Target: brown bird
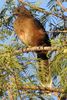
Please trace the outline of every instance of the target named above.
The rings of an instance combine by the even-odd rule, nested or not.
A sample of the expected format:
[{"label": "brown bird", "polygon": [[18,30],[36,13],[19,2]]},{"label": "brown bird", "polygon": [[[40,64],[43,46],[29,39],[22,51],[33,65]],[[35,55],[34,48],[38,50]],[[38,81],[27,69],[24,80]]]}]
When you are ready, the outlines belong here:
[{"label": "brown bird", "polygon": [[[14,29],[21,41],[22,41],[28,46],[32,46],[30,47],[35,46],[51,46],[51,44],[49,40],[49,38],[44,28],[40,22],[40,21],[33,17],[33,16],[30,11],[25,8],[24,6],[20,6],[20,7],[15,8],[13,13],[17,16],[15,21],[14,22]],[[40,51],[42,52],[37,52],[37,57],[41,59],[39,63],[38,72],[40,80],[42,84],[46,84],[44,83],[48,81],[47,74],[48,76],[49,77],[48,73],[49,74],[48,70],[49,71],[48,63],[48,59],[46,55],[47,51],[46,53],[43,51],[44,52]]]}]

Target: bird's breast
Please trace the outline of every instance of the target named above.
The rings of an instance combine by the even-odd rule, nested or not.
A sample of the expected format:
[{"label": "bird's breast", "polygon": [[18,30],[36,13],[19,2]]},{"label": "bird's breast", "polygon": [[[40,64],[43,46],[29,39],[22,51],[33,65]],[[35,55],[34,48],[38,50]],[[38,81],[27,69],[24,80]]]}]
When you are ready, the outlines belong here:
[{"label": "bird's breast", "polygon": [[26,45],[31,46],[37,46],[43,44],[42,42],[43,42],[44,35],[44,31],[42,29],[38,29],[38,27],[34,24],[33,20],[29,19],[25,20],[21,19],[17,19],[14,23],[14,27],[15,31],[22,42],[23,41]]}]

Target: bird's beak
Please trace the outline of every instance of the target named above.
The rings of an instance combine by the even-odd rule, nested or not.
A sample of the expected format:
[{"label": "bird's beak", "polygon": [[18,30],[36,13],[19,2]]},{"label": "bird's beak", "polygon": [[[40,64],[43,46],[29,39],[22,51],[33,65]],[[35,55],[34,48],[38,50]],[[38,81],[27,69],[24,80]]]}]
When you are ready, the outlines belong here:
[{"label": "bird's beak", "polygon": [[12,12],[13,12],[13,15],[17,15],[16,11],[16,7],[15,6]]}]

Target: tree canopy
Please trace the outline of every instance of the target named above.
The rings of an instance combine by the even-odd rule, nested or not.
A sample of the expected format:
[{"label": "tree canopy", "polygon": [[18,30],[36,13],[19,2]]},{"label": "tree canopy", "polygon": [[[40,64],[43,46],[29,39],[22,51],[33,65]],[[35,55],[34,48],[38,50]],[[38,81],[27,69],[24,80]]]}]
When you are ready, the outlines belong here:
[{"label": "tree canopy", "polygon": [[[49,2],[43,1],[45,0],[37,1],[31,1],[25,0],[24,2],[20,0],[16,1],[17,0],[6,0],[6,1],[0,12],[0,96],[2,99],[5,98],[5,100],[15,100],[19,98],[21,100],[26,100],[27,98],[30,100],[54,100],[52,95],[54,94],[55,95],[58,97],[58,100],[66,100],[67,88],[67,23],[66,25],[67,19],[67,15],[65,16],[64,17],[64,12],[67,12],[67,8],[65,8],[62,4],[63,1],[66,1],[64,0],[60,0],[62,1],[60,2],[57,0],[50,0]],[[13,23],[15,19],[15,18],[13,15],[13,9],[16,7],[21,5],[21,4],[26,6],[31,12],[35,18],[39,19],[40,21],[43,25],[46,30],[46,31],[49,36],[51,43],[51,47],[47,48],[48,47],[41,49],[43,48],[38,47],[40,48],[37,49],[35,46],[34,50],[32,50],[33,46],[30,50],[30,48],[27,49],[26,45],[20,41],[15,32],[14,33]],[[40,84],[39,78],[37,70],[37,64],[39,60],[38,58],[37,60],[37,56],[35,52],[36,50],[39,50],[40,49],[45,51],[46,48],[48,50],[49,64],[50,68],[50,72],[51,88],[47,87],[42,87]],[[43,6],[41,8],[40,6],[41,4],[45,5],[46,2],[46,7],[42,8]],[[29,51],[29,52],[27,51],[28,49]],[[43,73],[44,72],[40,73],[43,74]],[[47,70],[46,68],[45,71]],[[26,51],[25,49],[26,47]]]}]

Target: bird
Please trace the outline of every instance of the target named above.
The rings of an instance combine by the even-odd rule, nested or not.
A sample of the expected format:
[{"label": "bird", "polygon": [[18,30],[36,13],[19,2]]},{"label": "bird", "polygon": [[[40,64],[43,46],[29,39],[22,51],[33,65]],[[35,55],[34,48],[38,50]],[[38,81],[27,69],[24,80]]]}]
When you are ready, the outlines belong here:
[{"label": "bird", "polygon": [[[40,21],[34,17],[32,13],[29,11],[31,10],[29,10],[23,5],[20,6],[15,8],[13,12],[13,15],[17,16],[16,17],[16,18],[13,25],[14,26],[14,30],[17,34],[17,35],[22,42],[26,44],[25,45],[29,47],[29,46],[33,47],[34,46],[51,46],[51,45],[48,35],[45,30],[45,29]],[[49,69],[48,64],[48,57],[46,56],[47,54],[47,50],[46,52],[42,51],[38,51],[36,52],[37,54],[37,58],[38,58],[40,59],[38,65],[39,63],[38,69],[37,73],[38,72],[39,79],[42,84],[46,84],[44,83],[47,82],[49,77],[48,73],[49,74],[50,67]],[[47,77],[48,76],[48,79]]]}]

